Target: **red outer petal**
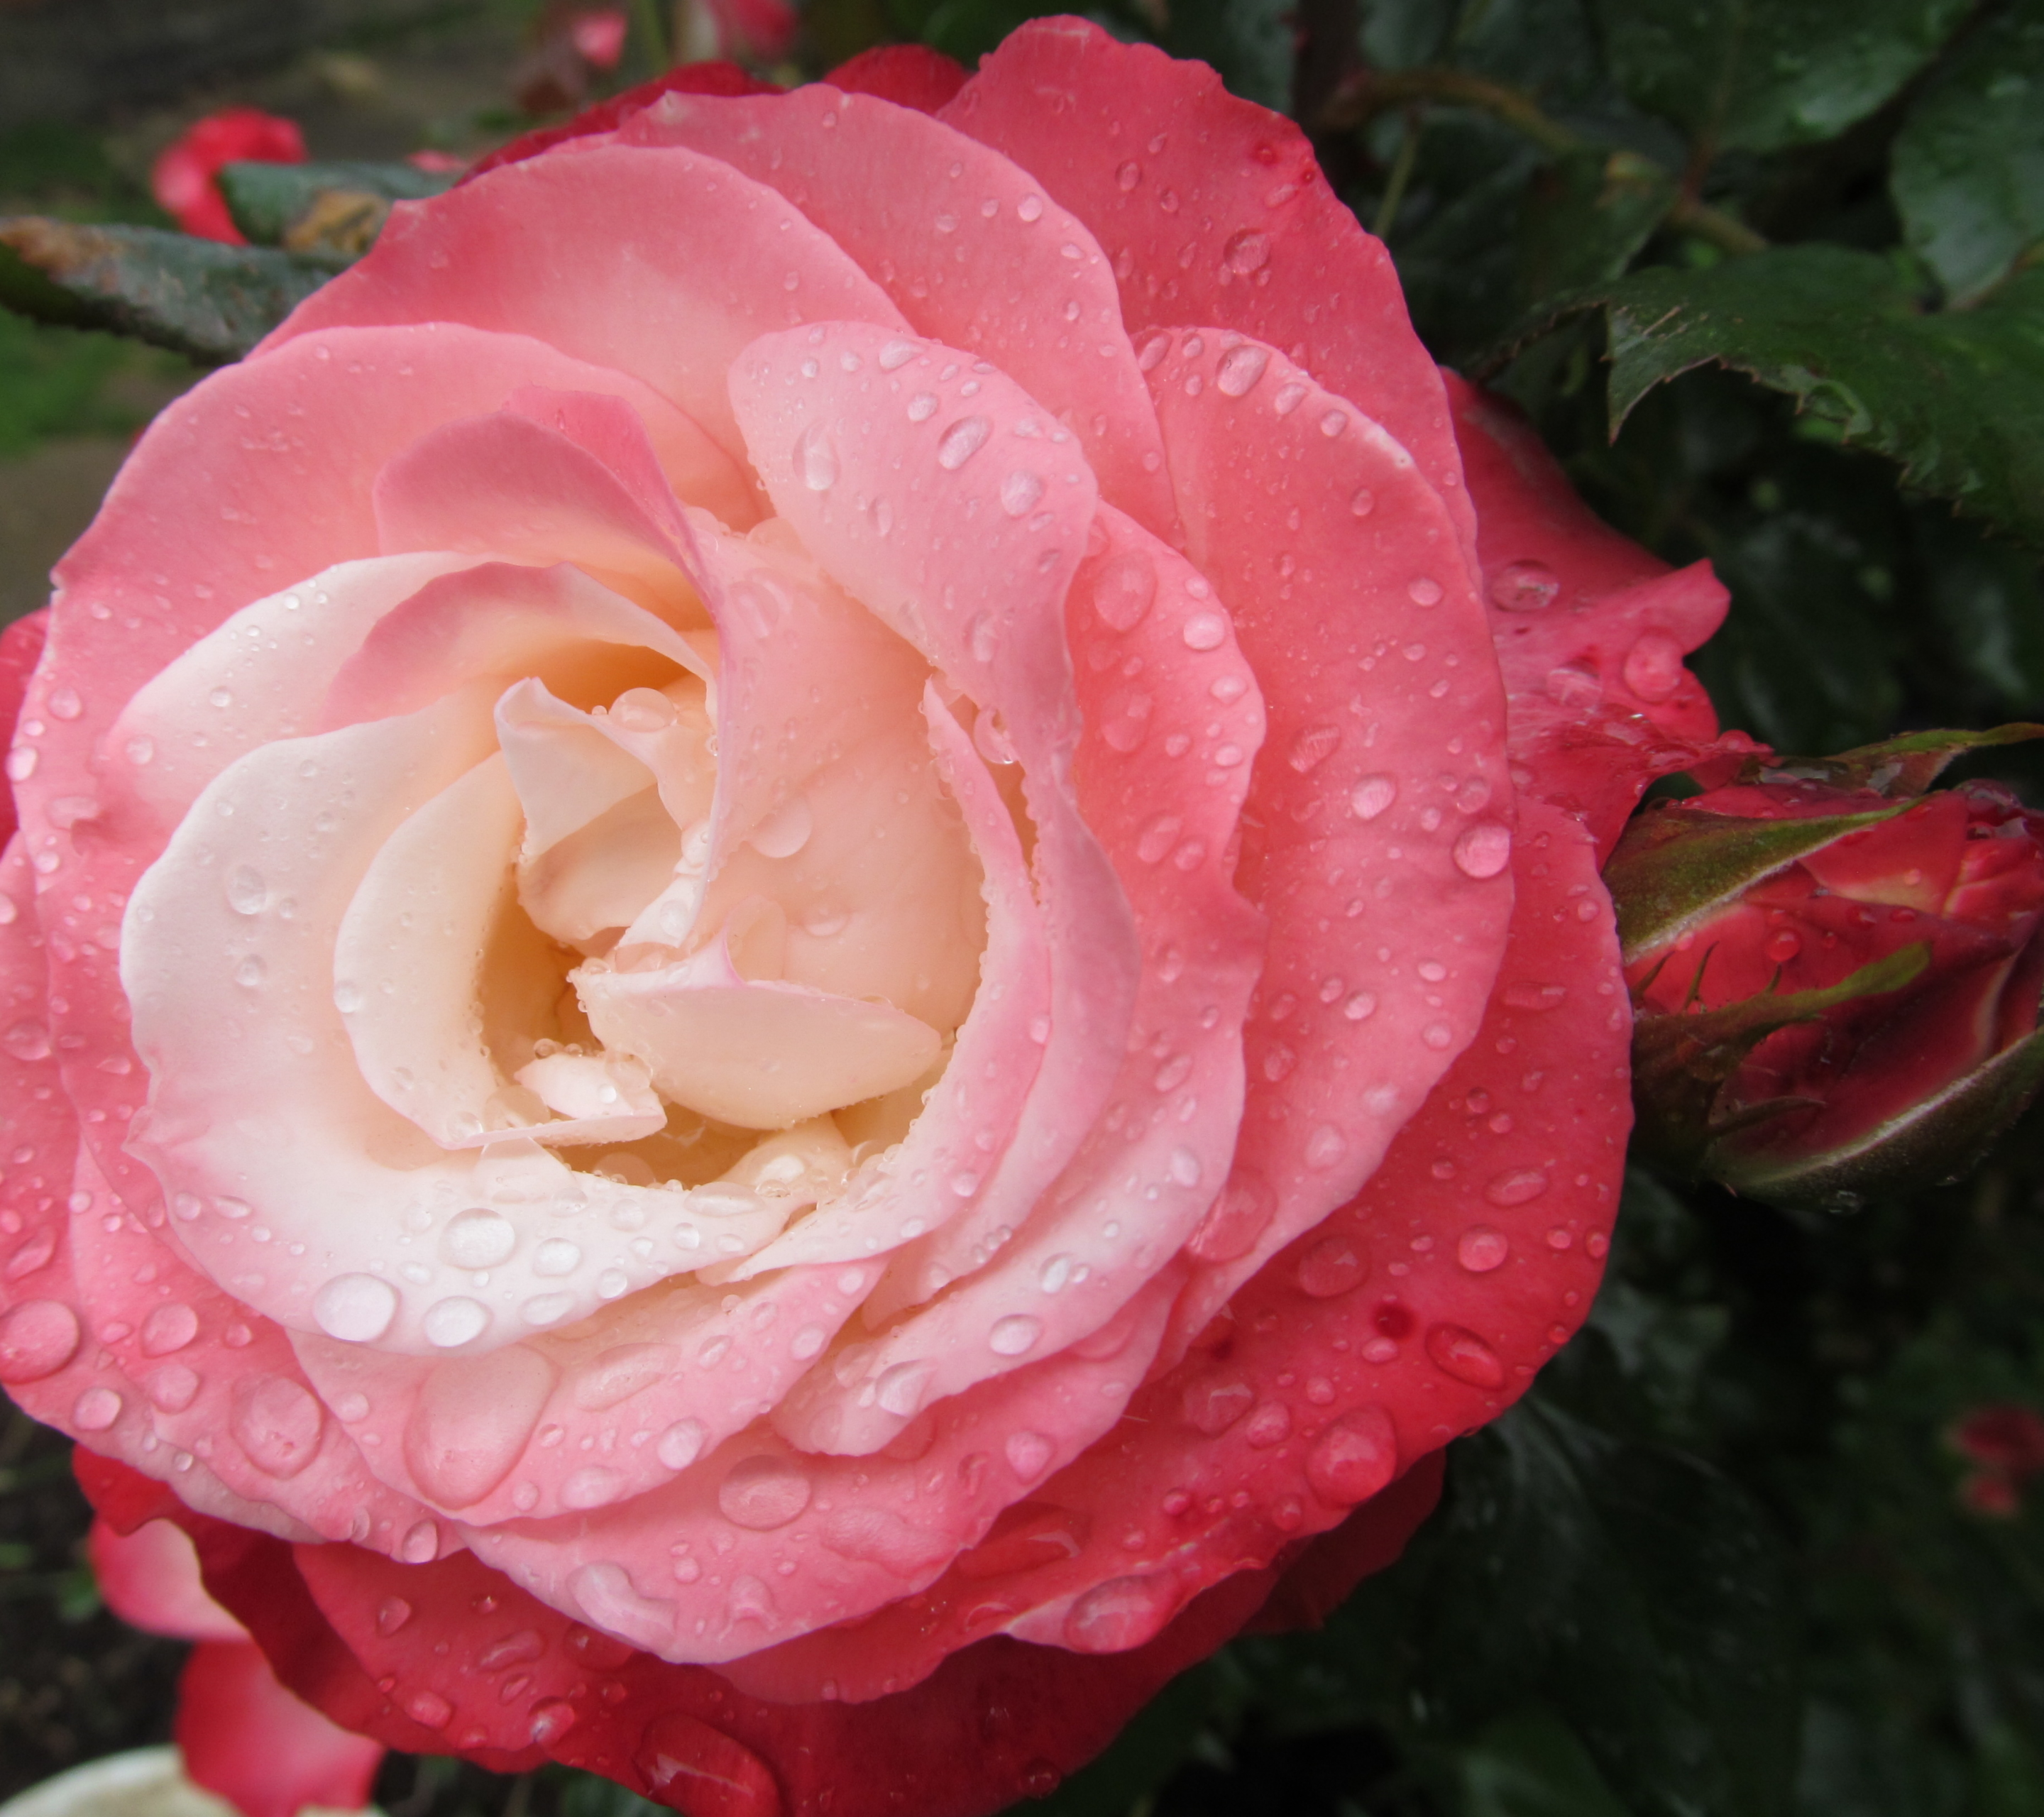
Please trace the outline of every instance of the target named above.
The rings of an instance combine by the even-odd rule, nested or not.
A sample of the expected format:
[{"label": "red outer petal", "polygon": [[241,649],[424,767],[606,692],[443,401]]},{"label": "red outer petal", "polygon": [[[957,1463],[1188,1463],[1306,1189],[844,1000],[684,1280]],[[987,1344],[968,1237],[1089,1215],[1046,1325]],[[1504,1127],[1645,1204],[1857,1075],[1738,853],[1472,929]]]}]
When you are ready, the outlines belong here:
[{"label": "red outer petal", "polygon": [[520,163],[574,140],[611,132],[624,120],[668,93],[735,96],[783,92],[778,84],[758,79],[733,62],[711,60],[680,66],[588,109],[567,122],[525,133],[475,162],[462,180],[465,182],[499,166]]},{"label": "red outer petal", "polygon": [[[45,607],[12,622],[0,634],[0,724],[10,734],[19,716],[30,676],[39,660],[45,642],[49,613]],[[17,821],[11,786],[0,790],[0,845],[12,836]]]},{"label": "red outer petal", "polygon": [[1680,658],[1701,644],[1722,623],[1729,596],[1704,562],[1676,572],[1592,514],[1533,431],[1512,406],[1449,373],[1445,375],[1470,497],[1478,512],[1477,543],[1487,607],[1510,701],[1510,743],[1514,759],[1530,771],[1532,790],[1585,820],[1606,855],[1635,804],[1654,777],[1762,748],[1739,732],[1719,739],[1712,703]]},{"label": "red outer petal", "polygon": [[957,62],[937,51],[920,44],[874,46],[831,71],[822,80],[846,93],[870,94],[923,113],[936,113],[954,98],[966,81],[966,71]]},{"label": "red outer petal", "polygon": [[[1195,1600],[1147,1646],[1119,1654],[1085,1656],[997,1638],[963,1649],[912,1690],[865,1704],[774,1704],[736,1693],[713,1671],[667,1665],[571,1623],[463,1554],[425,1566],[403,1567],[345,1545],[301,1548],[180,1508],[178,1519],[195,1537],[210,1590],[244,1616],[292,1688],[392,1745],[423,1752],[459,1751],[497,1770],[521,1771],[551,1758],[605,1774],[632,1790],[698,1817],[974,1817],[1027,1796],[1041,1796],[1096,1754],[1165,1682],[1233,1636],[1276,1592],[1286,1618],[1315,1619],[1362,1571],[1390,1562],[1435,1504],[1439,1469],[1425,1463],[1331,1534],[1272,1569],[1239,1573]],[[348,1647],[322,1612],[302,1573],[310,1569],[349,1608],[375,1610]],[[121,1466],[101,1464],[86,1473],[90,1492],[145,1505],[157,1492]],[[402,1681],[410,1715],[398,1710],[377,1688]]]},{"label": "red outer petal", "polygon": [[342,1730],[285,1689],[273,1675],[260,1649],[249,1642],[209,1640],[195,1646],[182,1674],[175,1733],[190,1780],[236,1806],[244,1817],[294,1817],[306,1804],[349,1811],[363,1807],[385,1750],[380,1743]]},{"label": "red outer petal", "polygon": [[146,1631],[186,1639],[247,1642],[247,1631],[206,1593],[190,1540],[170,1519],[152,1519],[125,1534],[103,1517],[95,1520],[87,1536],[87,1553],[102,1596],[120,1619]]}]

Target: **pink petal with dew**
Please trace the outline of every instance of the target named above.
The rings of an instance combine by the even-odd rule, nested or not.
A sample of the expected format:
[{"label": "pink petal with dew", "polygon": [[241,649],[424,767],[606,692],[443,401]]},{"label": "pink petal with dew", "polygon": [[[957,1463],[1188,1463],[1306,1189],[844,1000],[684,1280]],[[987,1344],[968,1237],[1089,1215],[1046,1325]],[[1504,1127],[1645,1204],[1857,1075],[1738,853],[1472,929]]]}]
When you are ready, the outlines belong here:
[{"label": "pink petal with dew", "polygon": [[978,708],[974,741],[997,764],[1020,760],[1022,793],[1037,837],[1033,858],[1051,969],[1050,1018],[1039,1071],[1017,1129],[985,1190],[1019,1206],[1033,1205],[1091,1129],[1120,1062],[1141,967],[1131,911],[1110,862],[1080,813],[1070,774],[1081,728],[1062,620],[1063,603],[1091,531],[1096,489],[1070,436],[986,363],[923,343],[903,359],[895,338],[855,324],[771,337],[749,350],[732,375],[735,402],[757,467],[777,506],[833,577],[910,641]]},{"label": "pink petal with dew", "polygon": [[[1074,771],[1082,811],[1114,860],[1135,916],[1147,962],[1121,1070],[1099,1123],[1042,1200],[1008,1226],[982,1207],[943,1226],[897,1263],[866,1312],[869,1324],[920,1302],[931,1302],[877,1336],[858,1372],[807,1382],[781,1419],[844,1451],[867,1452],[891,1437],[912,1409],[888,1404],[874,1385],[915,1374],[930,1401],[1081,1340],[1108,1325],[1141,1286],[1170,1263],[1206,1214],[1228,1170],[1243,1105],[1241,1024],[1263,959],[1263,921],[1236,894],[1231,881],[1237,823],[1264,726],[1261,695],[1203,577],[1132,521],[1105,505],[1066,608],[1086,728]],[[1139,688],[1145,710],[1131,714]]]},{"label": "pink petal with dew", "polygon": [[1217,75],[1202,63],[1172,60],[1150,46],[1122,44],[1093,24],[1068,17],[1028,22],[1005,40],[939,117],[1001,152],[1040,181],[1046,195],[1078,215],[1113,260],[1128,329],[1139,344],[1144,329],[1205,321],[1280,348],[1327,390],[1368,412],[1404,447],[1439,494],[1462,550],[1473,550],[1475,529],[1439,375],[1411,327],[1391,257],[1326,184],[1306,137],[1292,121],[1226,93]]},{"label": "pink petal with dew", "polygon": [[151,1520],[125,1536],[98,1518],[86,1535],[86,1554],[103,1600],[124,1622],[147,1631],[179,1638],[247,1642],[247,1630],[206,1592],[191,1540],[171,1520]]},{"label": "pink petal with dew", "polygon": [[[971,1544],[1030,1485],[1108,1430],[1154,1354],[1170,1294],[1162,1281],[1137,1297],[1110,1343],[1068,1352],[946,1401],[889,1454],[856,1459],[806,1456],[763,1428],[744,1432],[669,1487],[544,1530],[522,1523],[469,1535],[475,1554],[542,1600],[663,1658],[726,1662],[743,1688],[744,1658],[790,1638],[882,1611],[936,1577],[960,1546]],[[840,1696],[873,1696],[891,1663],[869,1654],[861,1666],[854,1637],[828,1648],[843,1665]]]},{"label": "pink petal with dew", "polygon": [[[459,1517],[467,1529],[573,1515],[658,1491],[762,1416],[834,1336],[875,1275],[868,1266],[787,1271],[769,1280],[717,1289],[679,1277],[622,1300],[590,1319],[486,1353],[436,1361],[300,1336],[297,1350],[324,1399],[363,1408],[360,1427],[379,1470],[404,1492]],[[649,1218],[640,1228],[671,1250],[668,1230]]]},{"label": "pink petal with dew", "polygon": [[242,608],[145,681],[120,713],[105,740],[98,766],[106,819],[133,846],[158,849],[205,786],[237,758],[262,744],[321,729],[321,706],[330,681],[383,619],[428,583],[472,565],[474,558],[433,552],[348,561]]},{"label": "pink petal with dew", "polygon": [[998,153],[919,111],[814,84],[788,94],[737,98],[669,94],[633,117],[620,131],[625,143],[679,144],[722,159],[785,196],[885,290],[915,332],[989,359],[1073,431],[1107,497],[1156,534],[1169,536],[1175,518],[1155,416],[1124,329],[1113,275],[1089,231],[1062,208],[1044,206],[1036,181]]},{"label": "pink petal with dew", "polygon": [[947,1035],[965,1019],[978,985],[985,920],[981,874],[956,805],[944,789],[919,709],[931,670],[924,657],[796,550],[784,524],[741,540],[690,520],[691,568],[718,628],[718,772],[697,936],[715,931],[737,902],[756,896],[779,905],[786,932],[775,977],[842,998],[873,997]]},{"label": "pink petal with dew", "polygon": [[[623,394],[655,425],[674,414],[635,381],[571,360],[536,341],[442,326],[315,335],[213,375],[157,417],[117,478],[95,523],[59,567],[60,595],[48,664],[35,684],[38,769],[17,786],[40,893],[36,911],[63,940],[52,991],[67,1038],[65,1085],[111,1186],[140,1211],[157,1197],[150,1173],[124,1150],[128,1122],[140,1108],[141,1071],[112,1070],[129,1051],[125,1005],[113,958],[125,904],[163,835],[125,817],[118,803],[74,793],[118,713],[135,690],[242,605],[278,593],[281,583],[378,553],[369,490],[388,456],[442,419],[492,409],[524,385]],[[75,842],[71,828],[89,820],[94,837]],[[109,765],[133,764],[125,742]]]},{"label": "pink petal with dew", "polygon": [[1452,1436],[1485,1423],[1518,1395],[1586,1313],[1601,1270],[1623,1165],[1629,1030],[1607,900],[1596,880],[1595,851],[1580,828],[1554,809],[1530,802],[1520,842],[1524,881],[1515,908],[1505,975],[1570,979],[1560,993],[1500,992],[1481,1031],[1393,1145],[1362,1196],[1294,1242],[1243,1287],[1176,1366],[1138,1390],[1115,1433],[1047,1477],[932,1585],[857,1626],[834,1628],[724,1669],[743,1688],[789,1702],[816,1697],[831,1680],[845,1697],[874,1694],[881,1671],[905,1684],[986,1632],[990,1608],[1010,1633],[1084,1653],[1136,1646],[1201,1588],[1267,1564],[1304,1536],[1328,1531]]},{"label": "pink petal with dew", "polygon": [[365,1805],[385,1750],[380,1743],[344,1730],[282,1688],[256,1645],[208,1640],[194,1650],[181,1675],[175,1736],[192,1782],[229,1802],[244,1817],[294,1817],[305,1807],[351,1811]]},{"label": "pink petal with dew", "polygon": [[[732,457],[743,456],[724,376],[744,347],[761,334],[816,321],[850,319],[893,328],[905,325],[886,294],[780,194],[717,160],[684,150],[608,144],[492,170],[426,203],[398,205],[372,252],[302,304],[261,348],[263,354],[321,328],[401,322],[456,322],[540,339],[573,356],[632,375],[688,413]],[[528,256],[536,244],[548,248],[544,260]]]},{"label": "pink petal with dew", "polygon": [[1043,912],[1031,888],[1028,866],[1008,807],[966,733],[943,705],[933,684],[927,686],[922,706],[941,775],[964,816],[985,878],[987,934],[980,968],[982,981],[937,1084],[923,1098],[900,1143],[854,1177],[845,1191],[740,1266],[736,1279],[795,1265],[862,1261],[918,1235],[955,1200],[962,1215],[969,1205],[994,1206],[994,1216],[1026,1216],[1030,1204],[1007,1204],[987,1191],[996,1158],[1009,1145],[1039,1068],[1051,1000]]},{"label": "pink petal with dew", "polygon": [[1485,615],[1459,559],[1453,520],[1412,458],[1385,430],[1271,349],[1209,328],[1161,334],[1144,348],[1193,559],[1216,585],[1267,704],[1269,753],[1251,782],[1239,882],[1270,920],[1270,957],[1247,1035],[1249,1093],[1229,1193],[1193,1250],[1212,1266],[1179,1314],[1177,1342],[1191,1335],[1265,1260],[1354,1193],[1477,1026],[1492,988],[1512,907],[1512,793],[1504,761],[1505,708]]}]

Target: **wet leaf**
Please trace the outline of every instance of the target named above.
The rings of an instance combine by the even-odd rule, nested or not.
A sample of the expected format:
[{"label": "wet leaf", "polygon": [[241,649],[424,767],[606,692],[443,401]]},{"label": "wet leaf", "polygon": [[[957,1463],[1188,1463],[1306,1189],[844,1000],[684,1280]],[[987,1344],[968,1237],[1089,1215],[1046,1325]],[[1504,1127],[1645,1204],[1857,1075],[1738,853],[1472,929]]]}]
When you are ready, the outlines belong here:
[{"label": "wet leaf", "polygon": [[1924,257],[1956,302],[1969,301],[1997,282],[2025,252],[2044,240],[2044,15],[2033,8],[2011,7],[1987,18],[1914,106],[1893,148],[1891,186],[1909,244]]},{"label": "wet leaf", "polygon": [[1846,17],[1829,0],[1595,0],[1612,70],[1637,104],[1677,124],[1699,145],[1761,152],[1831,137],[1876,109],[1929,60],[1969,10],[1969,0],[1862,0]]},{"label": "wet leaf", "polygon": [[394,200],[422,198],[442,193],[453,184],[455,173],[422,171],[407,163],[235,163],[223,167],[217,179],[236,225],[252,243],[347,263],[368,250]]}]

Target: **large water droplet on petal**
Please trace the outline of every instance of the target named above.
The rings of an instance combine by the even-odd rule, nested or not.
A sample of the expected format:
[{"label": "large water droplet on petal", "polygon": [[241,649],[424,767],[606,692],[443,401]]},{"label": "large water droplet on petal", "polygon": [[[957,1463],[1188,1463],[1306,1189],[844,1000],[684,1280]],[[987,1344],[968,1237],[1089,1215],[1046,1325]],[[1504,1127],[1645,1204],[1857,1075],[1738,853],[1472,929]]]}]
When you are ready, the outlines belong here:
[{"label": "large water droplet on petal", "polygon": [[989,1346],[997,1355],[1016,1356],[1024,1354],[1035,1346],[1042,1335],[1043,1327],[1040,1320],[1025,1315],[1012,1315],[997,1320],[990,1330],[988,1340]]},{"label": "large water droplet on petal", "polygon": [[1552,570],[1539,561],[1523,560],[1508,563],[1492,577],[1487,590],[1492,603],[1500,609],[1515,612],[1531,612],[1543,609],[1550,604],[1560,590],[1561,581]]},{"label": "large water droplet on petal", "polygon": [[252,1462],[267,1474],[285,1480],[296,1476],[309,1464],[318,1449],[324,1424],[324,1411],[317,1400],[302,1385],[274,1374],[244,1377],[235,1386],[229,1430]]},{"label": "large water droplet on petal", "polygon": [[1397,1434],[1389,1415],[1380,1406],[1368,1404],[1349,1410],[1324,1431],[1307,1457],[1306,1474],[1315,1492],[1335,1507],[1353,1506],[1381,1492],[1395,1476],[1398,1459]]},{"label": "large water droplet on petal", "polygon": [[399,1304],[397,1292],[390,1284],[374,1276],[353,1273],[331,1278],[315,1295],[311,1306],[315,1321],[328,1335],[346,1342],[370,1343],[382,1336],[394,1320]]},{"label": "large water droplet on petal", "polygon": [[20,1385],[40,1380],[63,1368],[76,1352],[82,1335],[77,1316],[70,1306],[57,1300],[43,1299],[24,1301],[0,1316],[0,1381]]},{"label": "large water droplet on petal", "polygon": [[939,439],[936,457],[939,467],[951,472],[961,468],[983,446],[990,432],[991,425],[986,417],[974,415],[962,418],[947,427]]},{"label": "large water droplet on petal", "polygon": [[1683,678],[1683,647],[1673,636],[1662,631],[1648,631],[1635,643],[1624,659],[1621,672],[1626,686],[1641,700],[1656,704],[1672,696]]},{"label": "large water droplet on petal", "polygon": [[1448,1374],[1473,1386],[1489,1389],[1501,1386],[1504,1379],[1504,1367],[1495,1351],[1473,1333],[1451,1324],[1437,1324],[1428,1331],[1424,1344],[1428,1354],[1438,1367]]},{"label": "large water droplet on petal", "polygon": [[774,1531],[793,1521],[808,1505],[813,1492],[808,1476],[786,1458],[763,1454],[740,1461],[717,1489],[718,1504],[724,1516],[736,1525],[752,1531]]},{"label": "large water droplet on petal", "polygon": [[1140,548],[1121,551],[1102,561],[1093,584],[1093,604],[1097,617],[1112,630],[1123,632],[1133,628],[1145,617],[1154,601],[1157,586],[1156,571],[1151,558]]},{"label": "large water droplet on petal", "polygon": [[1216,382],[1220,390],[1230,398],[1243,396],[1256,385],[1268,366],[1269,351],[1261,346],[1245,343],[1234,347],[1224,354],[1218,364]]},{"label": "large water droplet on petal", "polygon": [[836,482],[840,469],[836,443],[827,425],[820,418],[807,424],[797,435],[794,448],[794,462],[797,474],[805,488],[816,493],[828,491]]},{"label": "large water droplet on petal", "polygon": [[1481,821],[1466,828],[1455,842],[1451,852],[1457,867],[1472,879],[1485,880],[1496,876],[1508,867],[1511,859],[1512,837],[1510,828],[1496,821]]}]

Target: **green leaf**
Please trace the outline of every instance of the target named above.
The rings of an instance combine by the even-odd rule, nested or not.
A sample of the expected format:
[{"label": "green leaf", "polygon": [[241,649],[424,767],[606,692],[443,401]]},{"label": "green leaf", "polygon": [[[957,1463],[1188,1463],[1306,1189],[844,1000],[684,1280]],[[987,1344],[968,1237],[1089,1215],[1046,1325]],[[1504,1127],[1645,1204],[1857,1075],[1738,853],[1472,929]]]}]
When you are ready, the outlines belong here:
[{"label": "green leaf", "polygon": [[1627,964],[1705,921],[1759,881],[1858,828],[1874,824],[1905,810],[1906,802],[1861,812],[1807,818],[1767,820],[1716,814],[1674,804],[1639,816],[1628,824],[1603,873],[1613,897],[1623,955]]},{"label": "green leaf", "polygon": [[[1567,1725],[1611,1793],[1633,1817],[1772,1817],[1787,1807],[1794,1741],[1795,1611],[1785,1557],[1768,1517],[1735,1484],[1700,1462],[1669,1449],[1618,1440],[1533,1399],[1454,1448],[1445,1512],[1391,1578],[1372,1581],[1341,1619],[1368,1646],[1373,1604],[1401,1587],[1412,1600],[1402,1627],[1425,1642],[1409,1691],[1425,1731],[1437,1739],[1479,1737],[1493,1723],[1543,1703]],[[1566,1750],[1551,1746],[1530,1750],[1553,1773],[1566,1773]]]},{"label": "green leaf", "polygon": [[1963,754],[2044,739],[2044,724],[2013,724],[1981,731],[1932,729],[1908,733],[1825,758],[1788,758],[1748,763],[1741,779],[1755,781],[1765,770],[1838,788],[1873,791],[1893,798],[1914,798],[1925,792],[1954,759]]},{"label": "green leaf", "polygon": [[1969,0],[1858,0],[1847,19],[1831,0],[1595,0],[1612,71],[1636,103],[1678,124],[1699,147],[1767,151],[1831,137],[1881,106],[1927,63],[1969,10]]},{"label": "green leaf", "polygon": [[1520,267],[1522,290],[1529,307],[1539,299],[1619,277],[1665,217],[1677,194],[1677,184],[1662,167],[1631,152],[1586,148],[1563,156],[1534,175],[1520,220]]},{"label": "green leaf", "polygon": [[1274,109],[1283,110],[1289,106],[1294,55],[1291,0],[1171,0],[1164,45],[1174,56],[1200,59],[1213,66],[1231,92]]},{"label": "green leaf", "polygon": [[1460,1817],[1631,1817],[1611,1791],[1579,1739],[1550,1709],[1538,1707],[1499,1720],[1455,1754]]},{"label": "green leaf", "polygon": [[79,225],[40,217],[0,217],[0,302],[32,317],[63,325],[109,328],[214,364],[240,358],[331,275],[330,269],[271,248],[229,246],[176,232],[131,226]]},{"label": "green leaf", "polygon": [[1984,20],[1911,109],[1892,153],[1891,190],[1910,244],[1924,258],[1957,302],[1969,301],[1999,281],[2025,251],[2044,240],[2044,13],[2012,6]]},{"label": "green leaf", "polygon": [[407,163],[281,163],[236,162],[223,167],[217,179],[235,224],[252,243],[347,261],[360,255],[373,241],[394,200],[423,198],[442,193],[453,184],[454,173],[422,171]]},{"label": "green leaf", "polygon": [[1888,259],[1836,245],[1814,244],[1778,248],[1696,271],[1658,267],[1574,295],[1549,315],[1600,306],[1608,309],[1608,416],[1613,436],[1646,392],[1680,374],[1710,363],[1731,367],[1796,400],[1810,430],[1842,444],[1873,450],[1900,463],[1904,483],[1939,496],[2038,547],[2044,547],[2044,269],[2019,273],[1976,309],[1925,315]]}]

